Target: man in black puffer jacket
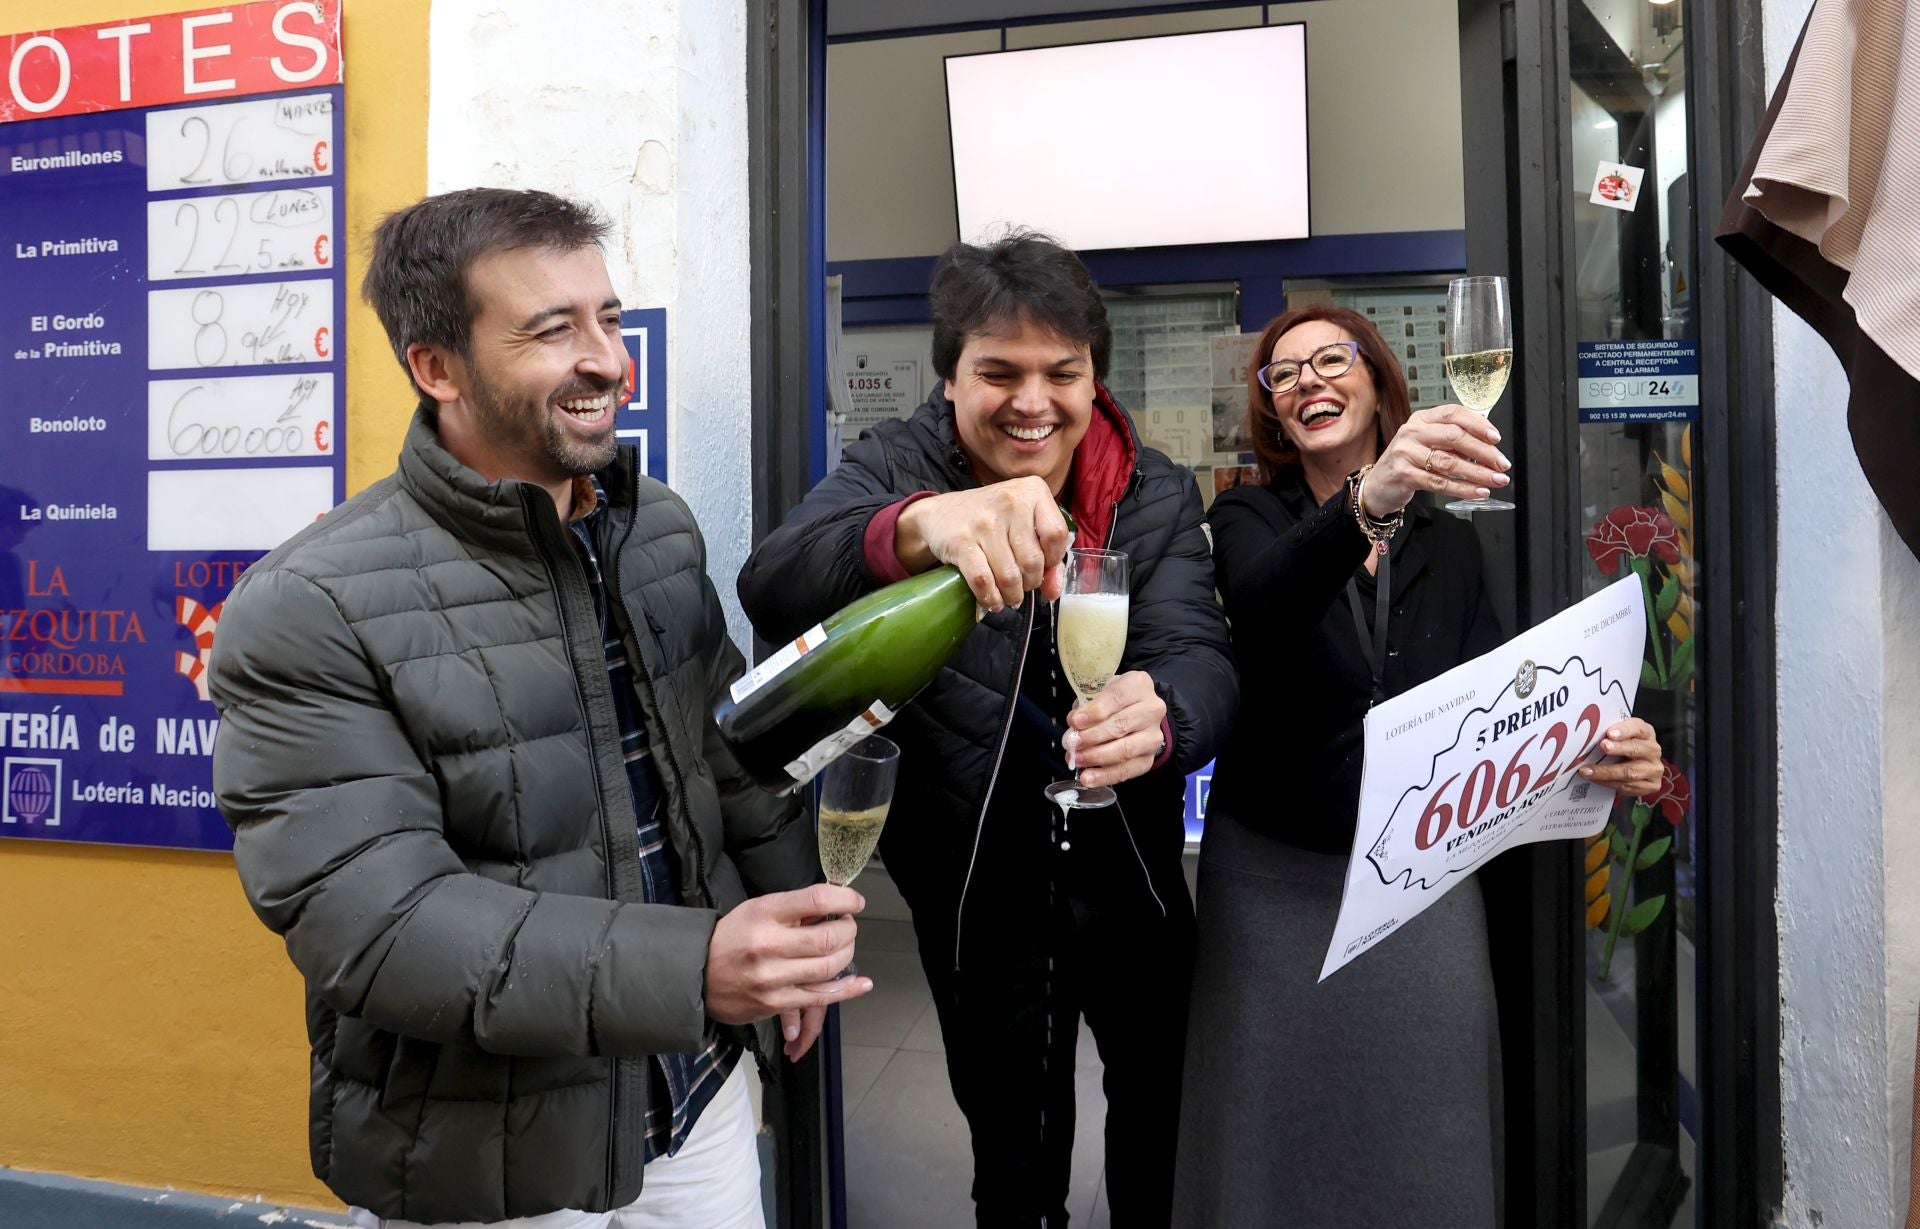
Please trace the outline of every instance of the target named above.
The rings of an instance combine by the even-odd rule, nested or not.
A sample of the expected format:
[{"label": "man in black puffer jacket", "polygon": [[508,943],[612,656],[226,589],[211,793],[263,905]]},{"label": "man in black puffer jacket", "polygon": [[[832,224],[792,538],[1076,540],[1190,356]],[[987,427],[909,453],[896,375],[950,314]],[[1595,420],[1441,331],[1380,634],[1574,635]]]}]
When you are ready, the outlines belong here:
[{"label": "man in black puffer jacket", "polygon": [[515,1229],[603,1229],[614,1222],[708,1229],[758,1229],[764,1221],[742,1046],[772,1067],[771,1016],[782,1015],[790,1059],[812,1043],[826,1005],[865,992],[865,978],[823,983],[851,959],[854,922],[803,922],[862,907],[857,893],[820,884],[812,832],[799,805],[758,791],[720,741],[709,711],[742,668],[705,569],[705,547],[687,506],[615,444],[615,405],[628,365],[595,213],[546,193],[477,189],[432,197],[386,219],[375,236],[365,289],[421,399],[396,469],[250,568],[225,605],[210,670],[221,719],[213,772],[244,892],[305,978],[312,1054],[311,1148],[314,1170],[368,1227],[511,1221]]},{"label": "man in black puffer jacket", "polygon": [[[738,584],[744,608],[768,641],[784,641],[865,592],[946,562],[961,568],[987,614],[950,663],[890,727],[903,758],[882,856],[912,909],[920,953],[940,1018],[954,1093],[970,1124],[975,1160],[974,1197],[980,1226],[1064,1225],[1073,1126],[1075,1037],[1083,1014],[1106,1063],[1108,1195],[1115,1227],[1167,1225],[1194,919],[1182,872],[1184,775],[1213,756],[1237,707],[1237,684],[1192,474],[1139,443],[1130,420],[1101,385],[1112,340],[1103,301],[1078,258],[1044,237],[1018,232],[988,247],[957,245],[942,258],[931,288],[935,368],[945,381],[908,421],[882,423],[847,448],[841,464],[750,557]],[[1093,703],[1074,711],[1053,638],[1068,531],[1056,503],[1072,509],[1081,547],[1110,547],[1130,557],[1130,608],[1122,669]],[[1117,785],[1117,805],[1062,814],[1041,796],[1045,786],[1068,775],[1070,756],[1083,786]]]}]

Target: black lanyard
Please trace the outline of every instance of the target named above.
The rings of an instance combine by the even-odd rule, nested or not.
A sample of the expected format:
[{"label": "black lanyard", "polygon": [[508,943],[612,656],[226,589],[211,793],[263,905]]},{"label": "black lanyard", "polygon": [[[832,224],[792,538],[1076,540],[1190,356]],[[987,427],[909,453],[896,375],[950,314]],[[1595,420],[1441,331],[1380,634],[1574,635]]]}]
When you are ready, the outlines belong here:
[{"label": "black lanyard", "polygon": [[1379,559],[1375,580],[1376,592],[1376,610],[1373,631],[1369,638],[1360,597],[1357,575],[1349,581],[1346,591],[1359,642],[1372,672],[1372,688],[1369,708],[1385,700],[1384,679],[1390,594],[1390,555],[1382,554]]}]

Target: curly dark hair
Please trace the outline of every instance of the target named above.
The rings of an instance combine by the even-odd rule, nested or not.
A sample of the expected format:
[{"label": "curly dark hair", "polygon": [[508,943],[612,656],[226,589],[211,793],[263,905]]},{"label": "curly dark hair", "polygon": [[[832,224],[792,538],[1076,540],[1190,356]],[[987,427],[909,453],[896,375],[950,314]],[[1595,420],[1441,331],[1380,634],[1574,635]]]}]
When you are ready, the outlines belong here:
[{"label": "curly dark hair", "polygon": [[1014,328],[1026,321],[1043,326],[1069,341],[1089,347],[1096,380],[1105,380],[1113,340],[1105,304],[1093,279],[1078,257],[1051,237],[1019,227],[984,245],[956,243],[943,254],[935,268],[929,294],[933,328],[933,366],[942,379],[954,379],[958,360],[968,336]]}]

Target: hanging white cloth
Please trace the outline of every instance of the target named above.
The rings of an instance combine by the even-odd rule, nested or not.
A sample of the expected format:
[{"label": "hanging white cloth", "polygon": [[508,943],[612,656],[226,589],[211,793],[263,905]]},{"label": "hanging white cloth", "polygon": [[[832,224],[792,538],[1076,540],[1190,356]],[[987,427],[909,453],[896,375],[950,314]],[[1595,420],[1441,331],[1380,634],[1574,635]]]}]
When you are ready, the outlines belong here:
[{"label": "hanging white cloth", "polygon": [[1786,95],[1757,160],[1743,199],[1770,222],[1816,246],[1823,258],[1849,273],[1844,297],[1856,314],[1859,328],[1910,375],[1920,380],[1920,7],[1903,0],[1817,0],[1807,23]]}]

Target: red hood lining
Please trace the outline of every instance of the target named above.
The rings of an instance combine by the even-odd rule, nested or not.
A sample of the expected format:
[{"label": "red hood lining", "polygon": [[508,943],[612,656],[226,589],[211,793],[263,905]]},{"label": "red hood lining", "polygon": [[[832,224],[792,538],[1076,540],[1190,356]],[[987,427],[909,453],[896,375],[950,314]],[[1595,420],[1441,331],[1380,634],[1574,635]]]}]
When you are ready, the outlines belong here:
[{"label": "red hood lining", "polygon": [[1078,526],[1075,546],[1096,548],[1104,546],[1112,523],[1114,507],[1125,495],[1137,463],[1137,448],[1127,419],[1104,386],[1097,385],[1093,411],[1087,431],[1075,451],[1072,469],[1072,497],[1070,509]]}]

